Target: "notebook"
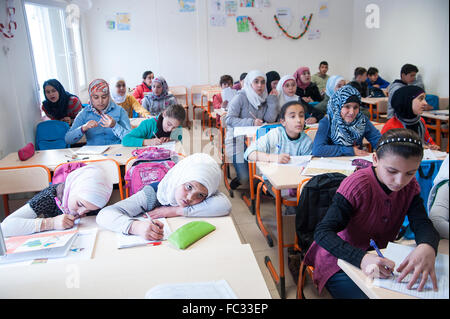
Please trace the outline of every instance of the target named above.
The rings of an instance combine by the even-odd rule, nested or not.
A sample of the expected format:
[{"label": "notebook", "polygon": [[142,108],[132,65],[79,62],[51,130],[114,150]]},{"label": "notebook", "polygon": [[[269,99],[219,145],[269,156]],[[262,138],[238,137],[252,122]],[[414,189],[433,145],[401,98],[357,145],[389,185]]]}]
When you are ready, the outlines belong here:
[{"label": "notebook", "polygon": [[[120,233],[116,233],[117,243],[117,248],[120,249],[133,247],[142,246],[150,244],[158,244],[162,241],[167,240],[171,233],[171,231],[166,219],[167,218],[154,219],[164,223],[164,237],[160,240],[148,241],[141,237],[136,235],[127,235]],[[137,220],[146,221],[150,220],[145,218],[141,217]]]},{"label": "notebook", "polygon": [[73,242],[77,238],[78,232],[77,228],[66,231],[56,231],[40,233],[23,236],[16,236],[4,238],[0,228],[0,264],[19,262],[28,260],[48,258],[57,258],[64,257],[68,254]]},{"label": "notebook", "polygon": [[341,173],[348,176],[354,172],[356,168],[355,166],[352,166],[350,162],[338,160],[322,159],[316,160],[311,160],[305,168],[302,173],[302,175],[314,176],[326,173],[332,173],[334,172]]},{"label": "notebook", "polygon": [[75,151],[76,154],[81,155],[99,155],[106,151],[109,147],[110,146],[106,145],[93,146],[86,145],[82,147],[79,150]]},{"label": "notebook", "polygon": [[145,296],[146,299],[237,299],[237,296],[229,285],[226,280],[217,280],[219,281],[199,282],[185,283],[165,284],[157,285],[148,291]]}]

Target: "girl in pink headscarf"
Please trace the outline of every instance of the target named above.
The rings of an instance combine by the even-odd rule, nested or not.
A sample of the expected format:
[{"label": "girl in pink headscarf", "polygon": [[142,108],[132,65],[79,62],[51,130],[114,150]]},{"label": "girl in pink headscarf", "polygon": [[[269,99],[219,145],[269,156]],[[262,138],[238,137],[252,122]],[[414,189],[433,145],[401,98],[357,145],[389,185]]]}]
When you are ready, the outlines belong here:
[{"label": "girl in pink headscarf", "polygon": [[293,75],[296,81],[297,85],[296,95],[298,95],[305,103],[319,102],[323,99],[318,88],[315,83],[311,82],[311,78],[310,69],[307,67],[300,67]]}]

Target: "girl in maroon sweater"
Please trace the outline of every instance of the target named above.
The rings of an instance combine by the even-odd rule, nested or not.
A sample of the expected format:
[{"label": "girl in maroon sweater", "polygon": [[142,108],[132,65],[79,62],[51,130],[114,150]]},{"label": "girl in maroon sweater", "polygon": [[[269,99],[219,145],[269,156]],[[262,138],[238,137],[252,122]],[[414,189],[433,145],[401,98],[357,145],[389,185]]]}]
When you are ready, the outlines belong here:
[{"label": "girl in maroon sweater", "polygon": [[[389,130],[380,138],[373,159],[373,166],[357,171],[342,181],[325,216],[315,229],[314,241],[305,257],[305,263],[314,267],[314,281],[320,292],[325,286],[334,298],[368,298],[345,273],[337,266],[337,258],[342,259],[361,269],[368,276],[378,275],[382,278],[388,278],[394,269],[401,274],[396,280],[400,282],[411,272],[413,277],[407,286],[409,290],[419,280],[418,292],[422,290],[429,276],[436,291],[437,283],[434,265],[439,241],[439,236],[428,216],[421,197],[419,184],[414,177],[423,157],[423,148],[421,139],[415,132],[402,128]],[[394,241],[404,220],[407,215],[415,237],[417,246],[401,264],[397,265],[391,260],[368,253],[370,239],[374,239],[380,249],[385,248],[389,241]]]}]

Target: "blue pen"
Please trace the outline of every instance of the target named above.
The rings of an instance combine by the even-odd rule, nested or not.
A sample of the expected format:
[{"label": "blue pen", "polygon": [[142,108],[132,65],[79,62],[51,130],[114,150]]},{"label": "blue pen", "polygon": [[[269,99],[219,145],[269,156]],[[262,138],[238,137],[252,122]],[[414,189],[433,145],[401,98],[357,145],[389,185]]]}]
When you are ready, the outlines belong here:
[{"label": "blue pen", "polygon": [[[384,258],[385,258],[377,246],[374,240],[372,239],[370,239],[370,246],[372,246],[375,250],[377,253],[379,257]],[[389,270],[390,269],[386,266],[385,265],[385,269]],[[391,273],[393,277],[394,275],[393,271],[392,270]]]}]

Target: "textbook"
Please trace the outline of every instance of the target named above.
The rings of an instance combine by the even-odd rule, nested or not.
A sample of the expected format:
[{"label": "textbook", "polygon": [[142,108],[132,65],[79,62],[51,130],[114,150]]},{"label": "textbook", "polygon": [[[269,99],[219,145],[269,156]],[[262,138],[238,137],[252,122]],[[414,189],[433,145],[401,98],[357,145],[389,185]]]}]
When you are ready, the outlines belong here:
[{"label": "textbook", "polygon": [[81,155],[99,155],[106,151],[109,147],[108,145],[92,146],[84,145],[86,146],[81,147],[79,150],[75,151],[76,154]]},{"label": "textbook", "polygon": [[16,236],[4,238],[0,228],[0,264],[5,263],[11,263],[37,259],[50,258],[57,258],[64,257],[68,254],[71,247],[78,234],[78,229],[72,229],[65,231],[55,231],[39,233],[23,236]]}]

